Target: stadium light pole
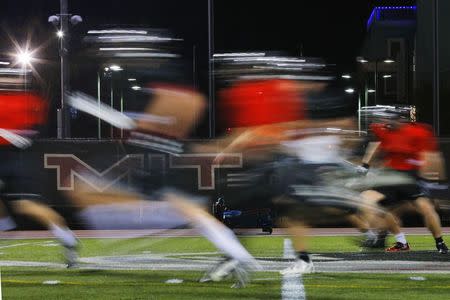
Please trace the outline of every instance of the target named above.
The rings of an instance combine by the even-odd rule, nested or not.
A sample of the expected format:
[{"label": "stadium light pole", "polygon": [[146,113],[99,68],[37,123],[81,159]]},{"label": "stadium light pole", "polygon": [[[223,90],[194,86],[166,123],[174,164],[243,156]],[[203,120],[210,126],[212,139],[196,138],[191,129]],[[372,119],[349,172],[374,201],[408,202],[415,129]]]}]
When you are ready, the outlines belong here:
[{"label": "stadium light pole", "polygon": [[215,138],[215,102],[214,79],[214,63],[213,59],[214,51],[214,0],[208,0],[208,49],[209,83],[208,87],[209,93],[208,118],[209,116],[209,138]]},{"label": "stadium light pole", "polygon": [[65,103],[65,98],[68,87],[68,64],[67,57],[69,45],[68,46],[69,36],[69,24],[76,25],[83,21],[81,17],[77,15],[71,15],[68,11],[68,0],[60,0],[60,13],[56,15],[53,15],[48,18],[48,22],[54,25],[58,30],[56,34],[59,39],[60,71],[60,85],[61,91],[59,107],[57,109],[57,137],[58,139],[70,137],[70,124]]}]

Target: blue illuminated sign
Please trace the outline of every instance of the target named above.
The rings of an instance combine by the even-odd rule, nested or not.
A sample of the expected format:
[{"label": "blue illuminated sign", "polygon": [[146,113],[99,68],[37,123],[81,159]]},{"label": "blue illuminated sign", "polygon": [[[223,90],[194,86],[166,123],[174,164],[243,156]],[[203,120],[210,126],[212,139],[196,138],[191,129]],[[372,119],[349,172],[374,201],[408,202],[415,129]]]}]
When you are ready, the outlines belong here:
[{"label": "blue illuminated sign", "polygon": [[367,22],[367,28],[371,28],[370,27],[374,20],[380,20],[380,12],[387,10],[416,10],[417,8],[417,6],[378,6],[373,9]]}]

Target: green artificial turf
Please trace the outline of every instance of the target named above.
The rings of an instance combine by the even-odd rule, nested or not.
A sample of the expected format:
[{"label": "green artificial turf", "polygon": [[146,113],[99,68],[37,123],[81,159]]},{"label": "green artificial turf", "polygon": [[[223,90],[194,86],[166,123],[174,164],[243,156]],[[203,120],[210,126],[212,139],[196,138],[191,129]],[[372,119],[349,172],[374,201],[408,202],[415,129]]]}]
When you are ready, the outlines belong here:
[{"label": "green artificial turf", "polygon": [[[193,271],[112,270],[93,270],[40,267],[14,267],[1,267],[3,299],[191,299],[281,299],[281,275],[275,272],[257,272],[253,274],[251,283],[245,289],[230,289],[232,281],[208,283],[198,283],[203,272]],[[424,299],[428,300],[441,299],[450,299],[450,274],[379,274],[357,273],[315,273],[303,275],[303,281],[308,299]],[[203,255],[216,255],[216,250],[206,239],[194,237],[158,238],[147,237],[131,239],[81,239],[80,257],[116,255],[129,255],[147,253],[170,253],[175,256],[199,253]],[[26,240],[0,240],[0,260],[63,263],[61,249],[52,239],[28,239]],[[241,240],[256,257],[281,257],[283,252],[283,241],[286,237],[278,236],[241,237]],[[309,241],[311,252],[356,252],[360,250],[353,237],[312,237]],[[434,250],[434,240],[429,236],[408,236],[413,250]],[[179,279],[184,281],[178,284],[165,283],[169,279]],[[43,284],[50,281],[58,284]],[[423,281],[412,280],[417,277]]]},{"label": "green artificial turf", "polygon": [[[197,237],[165,237],[159,238],[149,237],[145,238],[121,239],[81,239],[80,255],[83,257],[114,255],[140,254],[146,251],[157,253],[178,253],[215,252],[217,251],[212,244],[203,238]],[[48,262],[62,262],[61,249],[53,239],[28,239],[26,240],[0,240],[0,259],[5,260],[14,260]],[[287,237],[277,236],[261,236],[257,237],[242,237],[240,240],[252,254],[258,257],[281,257],[283,252],[283,240]],[[359,252],[360,248],[355,237],[348,237],[337,236],[333,237],[310,237],[308,244],[311,252]],[[427,235],[410,235],[408,240],[413,250],[434,250],[434,241],[432,237]],[[389,243],[394,242],[390,239]]]}]

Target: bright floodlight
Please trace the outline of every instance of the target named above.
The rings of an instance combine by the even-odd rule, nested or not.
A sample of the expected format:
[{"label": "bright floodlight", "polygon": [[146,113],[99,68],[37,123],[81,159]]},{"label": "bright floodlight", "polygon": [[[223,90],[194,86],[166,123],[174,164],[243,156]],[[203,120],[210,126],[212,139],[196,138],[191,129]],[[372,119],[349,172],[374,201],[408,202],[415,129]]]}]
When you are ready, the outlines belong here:
[{"label": "bright floodlight", "polygon": [[347,74],[343,74],[342,77],[342,78],[349,79],[351,78],[351,75]]},{"label": "bright floodlight", "polygon": [[109,68],[113,71],[119,71],[123,70],[120,66],[116,65],[111,65]]},{"label": "bright floodlight", "polygon": [[367,92],[370,93],[374,93],[377,91],[374,89],[368,89]]},{"label": "bright floodlight", "polygon": [[391,59],[387,59],[383,61],[386,63],[394,63],[395,61]]},{"label": "bright floodlight", "polygon": [[17,55],[16,55],[18,63],[24,66],[30,65],[33,59],[34,59],[31,54],[27,50],[23,51],[21,49]]},{"label": "bright floodlight", "polygon": [[393,76],[391,75],[383,75],[383,78],[390,78]]},{"label": "bright floodlight", "polygon": [[128,81],[133,82],[137,80],[134,78],[128,78]]},{"label": "bright floodlight", "polygon": [[140,90],[141,88],[142,87],[136,85],[131,87],[133,90]]},{"label": "bright floodlight", "polygon": [[62,38],[64,36],[64,32],[62,30],[58,30],[57,32],[57,36],[58,38]]},{"label": "bright floodlight", "polygon": [[348,88],[344,91],[347,93],[351,94],[355,92],[356,91],[352,88]]},{"label": "bright floodlight", "polygon": [[357,62],[362,63],[366,63],[369,61],[365,59],[366,58],[361,57],[357,57]]}]

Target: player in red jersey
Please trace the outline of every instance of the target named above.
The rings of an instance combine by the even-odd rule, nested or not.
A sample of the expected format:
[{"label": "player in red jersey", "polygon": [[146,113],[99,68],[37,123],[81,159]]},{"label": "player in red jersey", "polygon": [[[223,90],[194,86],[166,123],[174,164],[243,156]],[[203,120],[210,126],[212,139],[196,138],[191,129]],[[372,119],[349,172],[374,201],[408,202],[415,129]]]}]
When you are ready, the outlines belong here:
[{"label": "player in red jersey", "polygon": [[[433,135],[432,128],[426,124],[403,122],[399,115],[393,113],[391,118],[384,123],[371,125],[371,129],[377,141],[369,144],[366,154],[363,159],[363,166],[367,168],[375,153],[379,150],[384,154],[383,162],[385,167],[408,175],[414,180],[412,184],[407,184],[398,186],[382,187],[369,191],[364,192],[366,198],[377,202],[384,207],[393,209],[403,205],[408,202],[413,204],[415,208],[423,217],[426,225],[435,239],[437,250],[443,254],[447,253],[448,249],[442,238],[442,231],[439,217],[431,201],[423,192],[419,184],[419,180],[423,177],[420,173],[421,169],[429,163],[429,157],[432,157],[438,150],[438,143]],[[406,251],[410,249],[404,234],[400,230],[399,221],[391,214],[387,214],[384,218],[388,228],[395,236],[396,242],[394,246],[386,249],[387,252]]]},{"label": "player in red jersey", "polygon": [[[353,215],[358,211],[357,205],[353,206],[341,195],[333,194],[323,188],[318,169],[322,166],[330,165],[338,167],[341,158],[337,152],[339,138],[327,131],[328,127],[352,128],[353,124],[352,116],[355,112],[354,101],[345,94],[343,88],[331,85],[319,75],[294,77],[284,76],[285,70],[280,70],[281,74],[270,75],[261,77],[255,76],[245,76],[244,80],[236,79],[221,92],[221,112],[227,119],[227,127],[234,128],[225,140],[229,143],[222,149],[222,153],[244,152],[247,164],[242,171],[238,187],[228,186],[225,197],[242,207],[257,208],[274,206],[283,216],[283,224],[292,238],[297,258],[292,266],[282,271],[282,274],[309,273],[315,271],[305,243],[307,226],[324,220],[322,213],[329,208],[338,218]],[[320,200],[308,194],[312,189],[323,196]],[[273,58],[261,57],[258,62],[266,61],[269,66]],[[332,203],[340,203],[339,207],[332,207]],[[243,68],[237,68],[238,76]],[[221,154],[215,161],[221,162]],[[249,58],[249,64],[254,62]],[[250,73],[255,68],[249,68]]]},{"label": "player in red jersey", "polygon": [[0,94],[0,137],[0,178],[3,184],[0,194],[0,230],[9,230],[14,229],[16,225],[12,217],[28,217],[49,229],[65,248],[65,256],[69,267],[75,264],[77,255],[76,250],[77,240],[61,215],[41,201],[42,197],[36,190],[36,186],[30,169],[25,160],[28,148],[32,143],[30,138],[21,135],[34,135],[38,126],[45,124],[47,117],[47,102],[39,95],[31,91],[7,91]]}]

